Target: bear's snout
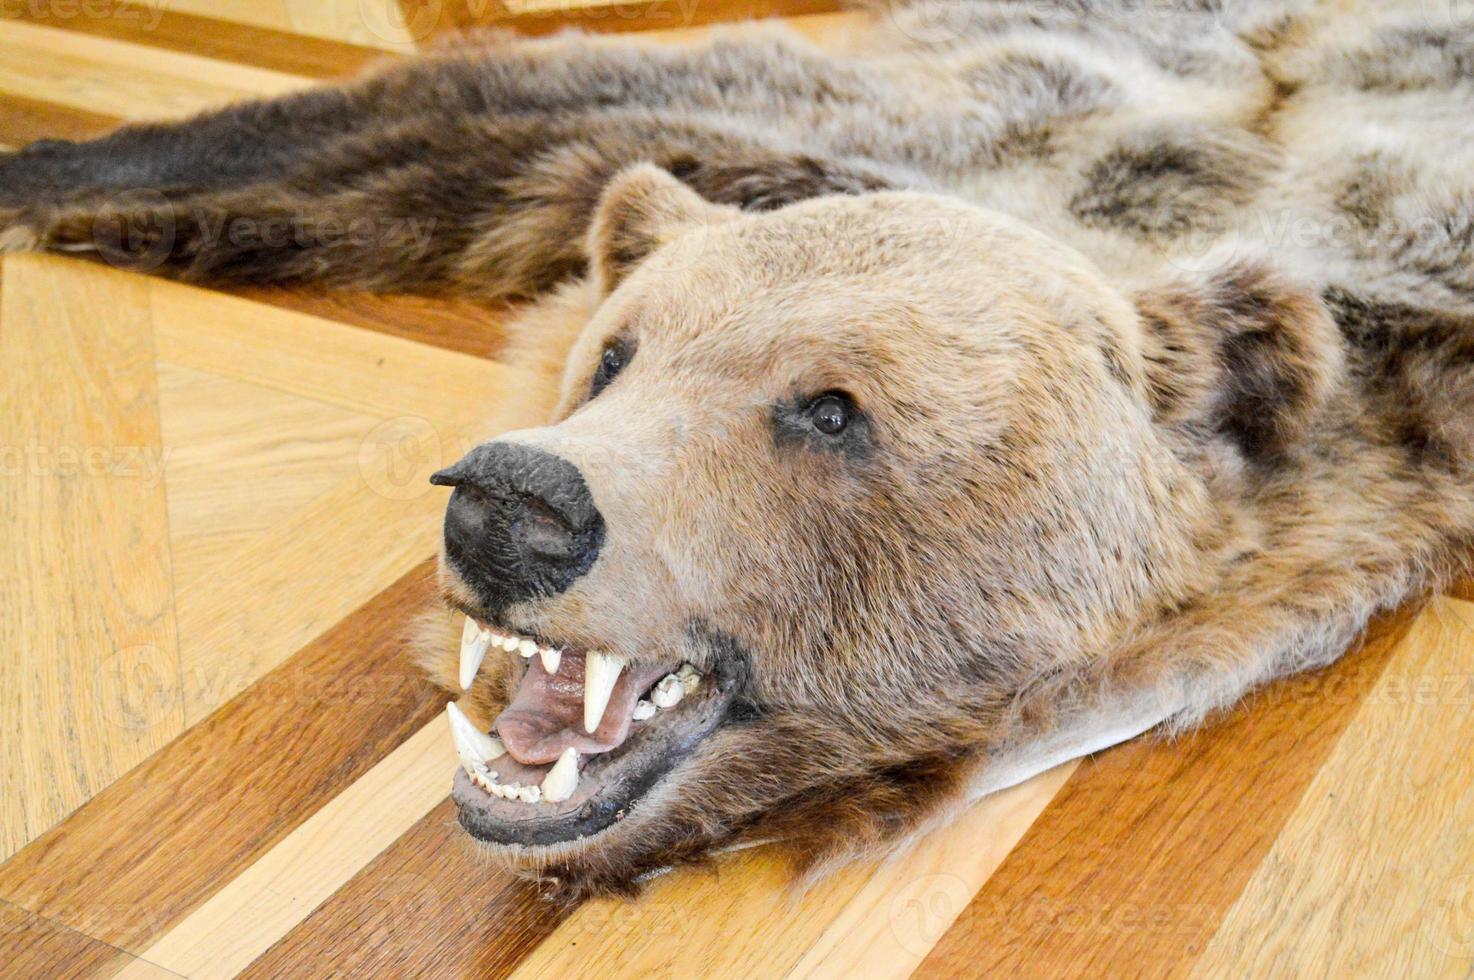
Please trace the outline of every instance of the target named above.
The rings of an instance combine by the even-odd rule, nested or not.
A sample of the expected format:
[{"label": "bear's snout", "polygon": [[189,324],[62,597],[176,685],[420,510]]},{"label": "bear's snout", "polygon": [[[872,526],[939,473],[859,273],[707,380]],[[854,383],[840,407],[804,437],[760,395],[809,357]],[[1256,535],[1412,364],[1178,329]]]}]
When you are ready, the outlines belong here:
[{"label": "bear's snout", "polygon": [[447,507],[444,525],[445,554],[457,574],[476,594],[488,615],[494,616],[512,603],[559,594],[590,569],[603,543],[605,524],[580,471],[571,462],[535,446],[493,441],[477,447],[456,464],[431,476],[431,483],[455,488]]}]

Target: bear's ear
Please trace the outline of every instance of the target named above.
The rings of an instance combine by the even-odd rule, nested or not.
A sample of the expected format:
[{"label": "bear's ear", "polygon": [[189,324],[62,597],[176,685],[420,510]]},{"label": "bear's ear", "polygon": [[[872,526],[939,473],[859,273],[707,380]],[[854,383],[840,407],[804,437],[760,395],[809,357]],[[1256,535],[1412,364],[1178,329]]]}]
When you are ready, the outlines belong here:
[{"label": "bear's ear", "polygon": [[1229,440],[1249,462],[1272,464],[1305,438],[1334,393],[1344,382],[1344,352],[1339,330],[1315,288],[1276,271],[1270,262],[1242,258],[1139,293],[1136,298],[1145,329],[1143,343],[1156,416],[1163,423],[1196,425]]},{"label": "bear's ear", "polygon": [[666,171],[651,164],[638,164],[620,172],[607,184],[600,197],[588,235],[587,248],[595,281],[601,293],[607,296],[638,265],[658,248],[684,233],[730,220],[739,213],[736,209],[708,202]]}]

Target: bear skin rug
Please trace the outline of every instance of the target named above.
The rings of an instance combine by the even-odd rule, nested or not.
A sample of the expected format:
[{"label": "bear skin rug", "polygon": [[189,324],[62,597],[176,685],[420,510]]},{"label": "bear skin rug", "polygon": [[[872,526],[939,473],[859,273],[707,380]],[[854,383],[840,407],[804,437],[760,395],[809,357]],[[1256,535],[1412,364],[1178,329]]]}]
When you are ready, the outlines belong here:
[{"label": "bear skin rug", "polygon": [[547,425],[484,442],[434,479],[450,492],[441,573],[443,600],[466,618],[424,647],[423,663],[461,702],[449,712],[462,762],[453,790],[466,831],[559,897],[633,891],[652,873],[756,842],[783,841],[801,873],[903,845],[980,794],[1147,730],[1181,731],[1271,679],[1333,662],[1373,615],[1467,571],[1474,530],[1474,29],[1441,4],[1066,1],[935,3],[873,11],[873,26],[824,49],[770,24],[730,29],[697,46],[664,49],[567,34],[536,42],[472,35],[349,84],[244,104],[180,123],[131,125],[92,143],[41,142],[0,158],[0,246],[94,254],[116,265],[202,283],[287,283],[515,301],[516,358],[548,372]]}]

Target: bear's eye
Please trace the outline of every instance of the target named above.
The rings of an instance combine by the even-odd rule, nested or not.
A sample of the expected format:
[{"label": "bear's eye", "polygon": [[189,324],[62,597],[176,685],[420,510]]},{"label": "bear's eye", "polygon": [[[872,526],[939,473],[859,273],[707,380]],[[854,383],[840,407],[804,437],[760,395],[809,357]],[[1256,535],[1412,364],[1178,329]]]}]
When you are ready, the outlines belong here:
[{"label": "bear's eye", "polygon": [[596,397],[611,384],[628,363],[633,354],[633,345],[625,339],[615,339],[606,343],[603,349],[591,383],[590,398]]},{"label": "bear's eye", "polygon": [[844,394],[831,392],[820,396],[810,403],[807,413],[811,423],[818,432],[830,436],[838,435],[849,425],[852,412],[852,404]]},{"label": "bear's eye", "polygon": [[839,390],[829,390],[776,403],[772,406],[771,421],[775,443],[780,447],[803,447],[828,453],[839,453],[853,460],[865,459],[874,448],[874,428],[869,417],[849,394]]}]

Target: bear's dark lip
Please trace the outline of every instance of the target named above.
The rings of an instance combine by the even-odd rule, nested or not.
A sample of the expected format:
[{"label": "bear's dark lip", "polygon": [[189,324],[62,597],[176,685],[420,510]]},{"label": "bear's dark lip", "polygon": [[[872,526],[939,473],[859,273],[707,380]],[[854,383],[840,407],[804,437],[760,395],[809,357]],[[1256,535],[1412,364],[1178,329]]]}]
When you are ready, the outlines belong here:
[{"label": "bear's dark lip", "polygon": [[599,770],[593,777],[605,783],[593,796],[571,811],[561,812],[499,800],[474,783],[464,769],[457,769],[451,795],[458,808],[458,822],[475,839],[493,846],[546,847],[589,839],[634,814],[646,796],[708,737],[728,720],[728,710],[732,703],[732,691],[720,683],[704,685],[700,694],[682,703],[681,716],[656,725],[646,725],[616,751],[592,758],[590,766]]}]

